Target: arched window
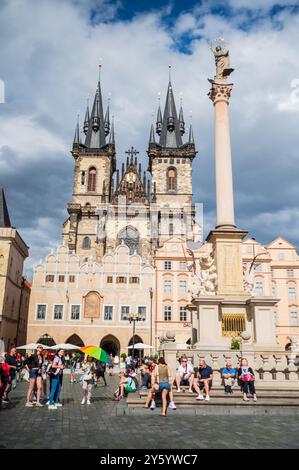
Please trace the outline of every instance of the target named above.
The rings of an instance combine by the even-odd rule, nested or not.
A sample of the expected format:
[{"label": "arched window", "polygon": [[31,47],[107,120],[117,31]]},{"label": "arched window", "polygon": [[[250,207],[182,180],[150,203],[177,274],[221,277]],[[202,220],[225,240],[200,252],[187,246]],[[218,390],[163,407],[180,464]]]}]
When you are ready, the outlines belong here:
[{"label": "arched window", "polygon": [[137,229],[131,226],[128,226],[123,229],[120,232],[118,236],[118,244],[120,244],[123,242],[129,247],[131,255],[135,253],[135,250],[138,254],[139,244],[139,233]]},{"label": "arched window", "polygon": [[82,245],[83,250],[84,249],[89,249],[90,247],[90,238],[88,237],[84,237]]},{"label": "arched window", "polygon": [[88,191],[96,191],[96,168],[92,167],[89,169],[88,176]]},{"label": "arched window", "polygon": [[177,176],[175,168],[169,168],[167,171],[167,191],[176,191],[176,186],[177,186],[176,182]]}]

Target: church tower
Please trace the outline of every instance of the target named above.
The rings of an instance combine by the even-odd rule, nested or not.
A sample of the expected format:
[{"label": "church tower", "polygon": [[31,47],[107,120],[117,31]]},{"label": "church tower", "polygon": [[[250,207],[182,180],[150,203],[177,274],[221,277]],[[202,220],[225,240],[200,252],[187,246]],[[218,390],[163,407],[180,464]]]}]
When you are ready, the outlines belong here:
[{"label": "church tower", "polygon": [[110,130],[110,116],[109,103],[104,117],[101,85],[99,76],[91,113],[87,104],[83,128],[85,139],[81,143],[79,121],[77,124],[73,144],[72,153],[75,163],[72,199],[67,208],[69,217],[64,224],[62,238],[64,243],[84,259],[85,255],[98,259],[104,254],[104,240],[99,240],[97,236],[97,229],[99,217],[98,207],[111,201],[112,193],[112,177],[116,167],[114,129],[113,121]]},{"label": "church tower", "polygon": [[177,113],[173,89],[171,80],[169,80],[163,118],[159,103],[156,124],[156,133],[159,137],[159,143],[156,142],[153,123],[151,127],[148,150],[149,162],[149,170],[152,176],[152,186],[155,192],[155,197],[157,208],[159,212],[159,231],[161,240],[169,238],[169,236],[179,236],[194,241],[194,222],[195,210],[192,204],[192,162],[196,155],[192,126],[190,126],[188,142],[183,143],[182,137],[185,133],[185,125],[182,104],[178,115]]}]

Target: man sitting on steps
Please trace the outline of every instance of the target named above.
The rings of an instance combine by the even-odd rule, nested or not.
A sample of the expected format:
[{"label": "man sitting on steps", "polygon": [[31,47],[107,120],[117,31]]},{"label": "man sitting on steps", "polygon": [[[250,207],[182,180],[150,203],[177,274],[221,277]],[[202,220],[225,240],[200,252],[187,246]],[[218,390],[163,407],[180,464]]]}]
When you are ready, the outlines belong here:
[{"label": "man sitting on steps", "polygon": [[204,389],[206,395],[205,400],[208,401],[210,400],[209,391],[212,389],[213,372],[212,368],[206,364],[205,360],[200,360],[199,364],[198,373],[198,381],[194,380],[193,386],[198,395],[195,400],[204,400],[204,398],[201,391]]}]

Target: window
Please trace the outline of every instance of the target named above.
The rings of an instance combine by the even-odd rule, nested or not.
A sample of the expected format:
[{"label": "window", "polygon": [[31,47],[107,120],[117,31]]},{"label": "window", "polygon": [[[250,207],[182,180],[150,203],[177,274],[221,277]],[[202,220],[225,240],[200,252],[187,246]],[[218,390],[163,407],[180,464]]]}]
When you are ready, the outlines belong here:
[{"label": "window", "polygon": [[294,277],[294,270],[292,269],[287,269],[287,277]]},{"label": "window", "polygon": [[276,286],[272,286],[272,296],[275,297],[276,295]]},{"label": "window", "polygon": [[283,252],[279,252],[281,253],[278,253],[278,259],[279,261],[283,261],[285,258],[285,256]]},{"label": "window", "polygon": [[164,264],[164,269],[167,270],[171,270],[172,268],[172,262],[170,261],[165,261]]},{"label": "window", "polygon": [[85,249],[90,249],[90,238],[88,237],[84,237],[82,244],[82,248]]},{"label": "window", "polygon": [[180,306],[180,321],[182,321],[186,322],[187,320],[187,310],[185,306]]},{"label": "window", "polygon": [[168,293],[172,292],[172,281],[170,280],[164,280],[164,293]]},{"label": "window", "polygon": [[167,191],[176,191],[176,170],[173,168],[169,168],[167,171]]},{"label": "window", "polygon": [[296,287],[292,286],[290,287],[288,287],[288,296],[290,300],[296,300]]},{"label": "window", "polygon": [[139,284],[139,277],[133,276],[134,277],[130,277],[130,283],[133,284]]},{"label": "window", "polygon": [[263,294],[264,289],[263,286],[263,282],[261,281],[256,281],[255,286],[255,294],[258,296],[262,296]]},{"label": "window", "polygon": [[107,276],[107,283],[113,283],[113,276]]},{"label": "window", "polygon": [[64,282],[65,280],[65,276],[63,275],[59,275],[58,280],[58,282]]},{"label": "window", "polygon": [[70,283],[74,283],[75,281],[75,275],[70,275],[69,277],[69,281]]},{"label": "window", "polygon": [[145,319],[146,321],[146,306],[138,306],[138,314],[143,316]]},{"label": "window", "polygon": [[290,316],[291,326],[299,326],[298,314],[296,310],[292,310],[290,313]]},{"label": "window", "polygon": [[172,307],[170,306],[164,306],[164,321],[171,321],[172,313]]},{"label": "window", "polygon": [[186,271],[187,269],[187,263],[185,262],[180,262],[179,265],[179,269],[182,271]]},{"label": "window", "polygon": [[187,281],[185,280],[180,280],[179,283],[179,291],[182,293],[186,293],[187,291]]},{"label": "window", "polygon": [[126,282],[126,277],[124,276],[117,276],[116,282],[119,283],[125,284]]},{"label": "window", "polygon": [[80,318],[80,314],[81,306],[79,305],[72,305],[71,308],[71,320],[79,320]]},{"label": "window", "polygon": [[46,318],[46,314],[47,306],[46,304],[37,304],[36,317],[37,320],[44,320]]},{"label": "window", "polygon": [[46,275],[46,282],[54,282],[54,275]]},{"label": "window", "polygon": [[256,272],[261,272],[263,271],[263,267],[261,263],[257,263],[259,264],[255,264],[254,269]]},{"label": "window", "polygon": [[121,320],[125,320],[125,317],[130,314],[130,307],[128,306],[121,306]]},{"label": "window", "polygon": [[54,320],[62,320],[63,318],[63,312],[64,306],[60,304],[56,304],[58,305],[54,305]]},{"label": "window", "polygon": [[174,233],[174,228],[173,223],[170,223],[169,226],[169,234],[171,237]]},{"label": "window", "polygon": [[88,191],[96,191],[96,170],[93,166],[92,168],[90,168],[88,175]]},{"label": "window", "polygon": [[112,321],[113,319],[113,306],[109,305],[105,305],[104,308],[104,320],[107,321]]}]

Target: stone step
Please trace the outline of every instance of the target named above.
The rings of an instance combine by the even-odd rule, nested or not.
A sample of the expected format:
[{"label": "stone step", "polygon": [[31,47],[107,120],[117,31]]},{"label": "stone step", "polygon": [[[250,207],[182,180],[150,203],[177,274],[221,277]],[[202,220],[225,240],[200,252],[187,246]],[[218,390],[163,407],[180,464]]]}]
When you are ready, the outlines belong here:
[{"label": "stone step", "polygon": [[[203,400],[201,401],[191,397],[175,399],[176,406],[179,408],[187,407],[210,406],[210,405],[223,407],[244,406],[273,406],[277,407],[284,406],[295,407],[299,407],[299,398],[295,399],[287,398],[272,398],[272,399],[260,397],[256,403],[251,399],[247,402],[243,401],[241,397],[215,397],[211,396],[211,400],[207,401]],[[138,396],[132,396],[136,394],[130,394],[127,399],[127,407],[144,407],[145,401]],[[155,404],[159,405],[162,401],[157,399]]]},{"label": "stone step", "polygon": [[[299,391],[287,391],[263,390],[257,389],[257,395],[261,397],[276,398],[299,398]],[[225,395],[223,388],[218,390],[212,389],[209,395],[216,397],[224,397],[228,399],[235,397],[241,397],[243,396],[242,392],[238,389],[234,390],[233,394],[229,395]],[[175,399],[187,397],[196,397],[196,393],[183,392],[179,393],[175,391],[173,393]],[[146,399],[148,392],[144,391],[140,391],[139,394],[142,399]]]}]

